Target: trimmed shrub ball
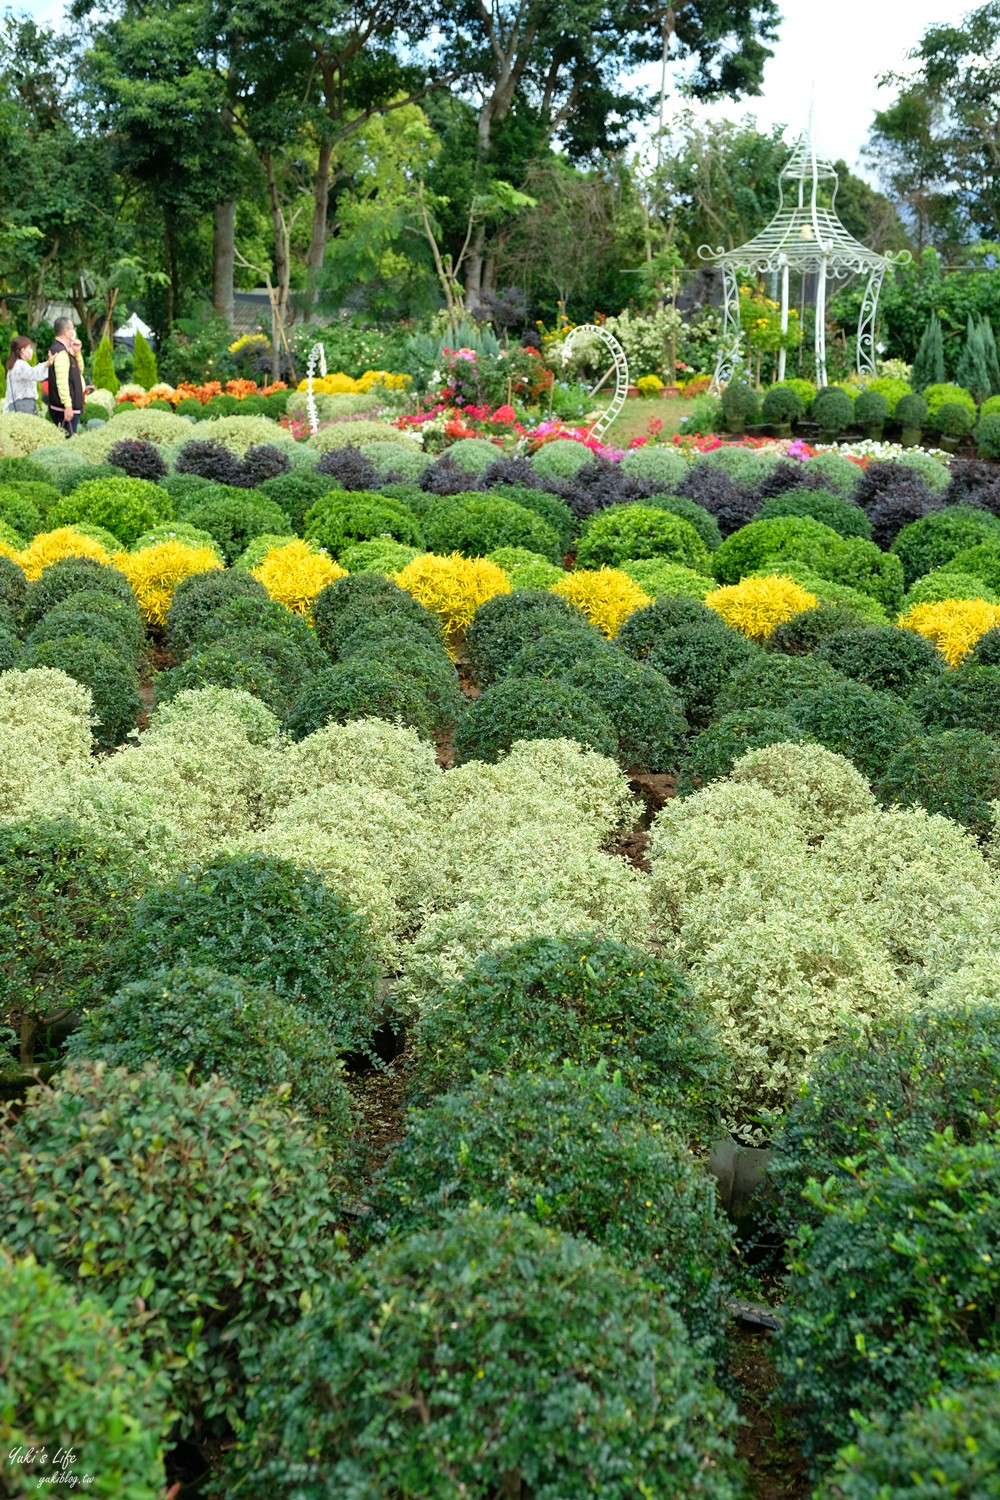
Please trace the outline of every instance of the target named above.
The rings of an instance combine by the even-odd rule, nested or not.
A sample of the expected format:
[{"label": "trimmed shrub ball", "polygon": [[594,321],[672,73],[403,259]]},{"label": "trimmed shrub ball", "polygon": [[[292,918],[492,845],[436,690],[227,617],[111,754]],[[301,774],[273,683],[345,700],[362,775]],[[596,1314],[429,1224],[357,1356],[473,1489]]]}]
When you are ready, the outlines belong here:
[{"label": "trimmed shrub ball", "polygon": [[805,488],[787,490],[764,501],[757,518],[761,521],[783,516],[811,517],[844,537],[860,537],[866,540],[871,540],[871,524],[865,512],[857,505],[823,489]]},{"label": "trimmed shrub ball", "polygon": [[520,648],[511,660],[503,676],[511,679],[529,677],[562,679],[577,666],[598,656],[614,658],[617,654],[600,633],[591,628],[583,629],[571,627],[565,629],[544,631],[535,640]]},{"label": "trimmed shrub ball", "polygon": [[347,497],[334,491],[318,499],[306,514],[305,537],[317,542],[336,558],[348,547],[359,542],[387,536],[407,545],[422,546],[424,539],[420,524],[414,515],[404,507],[377,495],[361,492]]},{"label": "trimmed shrub ball", "polygon": [[149,888],[139,901],[117,967],[123,982],[143,979],[150,972],[180,964],[208,966],[242,978],[300,1006],[303,1017],[325,1032],[338,1051],[367,1050],[383,1018],[373,946],[364,926],[347,902],[315,872],[280,859],[257,854],[223,855],[181,872],[170,882]]},{"label": "trimmed shrub ball", "polygon": [[301,535],[304,530],[306,513],[319,498],[329,492],[333,482],[317,470],[299,470],[287,475],[282,475],[264,482],[259,488],[260,495],[277,504],[290,521],[296,533]]},{"label": "trimmed shrub ball", "polygon": [[661,557],[702,572],[708,569],[708,549],[691,524],[666,510],[640,505],[623,505],[604,510],[586,524],[577,543],[576,560],[579,567],[616,566],[627,559]]},{"label": "trimmed shrub ball", "polygon": [[682,594],[661,595],[653,604],[631,613],[616,636],[616,645],[636,659],[644,659],[677,627],[695,624],[707,628],[726,629],[717,612],[709,609],[699,600]]},{"label": "trimmed shrub ball", "polygon": [[[75,607],[80,595],[74,595],[64,603],[49,611],[27,637],[27,645],[31,647],[45,641],[54,641],[65,637],[76,636],[95,641],[108,647],[137,669],[141,660],[144,646],[144,637],[140,635],[138,641],[130,630],[127,615],[123,620],[99,611]],[[111,596],[104,596],[114,603],[120,603]]]},{"label": "trimmed shrub ball", "polygon": [[63,672],[91,690],[97,723],[93,727],[95,743],[105,749],[119,744],[136,728],[143,708],[136,665],[124,648],[108,644],[96,638],[96,633],[56,635],[25,647],[20,664],[24,667],[51,667]]},{"label": "trimmed shrub ball", "polygon": [[913,695],[909,704],[914,712],[930,729],[976,729],[995,736],[1000,735],[1000,661],[995,665],[984,664],[973,655],[953,670],[940,672],[935,679]]},{"label": "trimmed shrub ball", "polygon": [[485,686],[504,674],[511,660],[522,647],[535,641],[542,631],[576,629],[583,635],[596,637],[598,633],[585,621],[581,614],[560,597],[544,590],[519,590],[508,594],[495,595],[476,610],[466,636],[466,647],[472,668],[478,681]]},{"label": "trimmed shrub ball", "polygon": [[1000,627],[995,627],[978,638],[970,659],[977,664],[1000,667]]},{"label": "trimmed shrub ball", "polygon": [[443,645],[443,635],[438,617],[388,578],[376,573],[360,573],[338,579],[321,590],[313,602],[313,620],[317,640],[330,659],[337,660],[345,640],[374,617],[396,620],[402,627],[421,629],[436,644]]},{"label": "trimmed shrub ball", "polygon": [[638,662],[616,649],[595,653],[566,672],[564,679],[567,686],[581,691],[608,716],[617,737],[617,757],[623,765],[633,770],[649,772],[668,772],[676,769],[688,727],[680,699],[665,676],[646,662]]},{"label": "trimmed shrub ball", "polygon": [[373,716],[412,728],[427,739],[434,733],[435,715],[424,691],[406,672],[365,655],[358,655],[335,664],[313,678],[298,698],[284,722],[284,730],[295,740],[302,739],[329,723],[346,723],[355,719]]},{"label": "trimmed shrub ball", "polygon": [[611,720],[586,694],[553,680],[536,677],[506,678],[488,688],[467,708],[456,729],[454,749],[457,762],[476,759],[493,762],[520,740],[563,738],[573,740],[604,755],[615,756],[617,740]]},{"label": "trimmed shrub ball", "polygon": [[476,1074],[534,1072],[571,1060],[588,1066],[606,1059],[609,1067],[620,1071],[625,1085],[647,1095],[670,1115],[685,1139],[715,1139],[721,1106],[725,1063],[714,1036],[681,973],[662,960],[611,940],[589,936],[561,939],[542,937],[527,939],[498,954],[484,955],[434,1009],[421,1015],[415,1032],[416,1059],[411,1081],[411,1095],[417,1102],[471,1081]]},{"label": "trimmed shrub ball", "polygon": [[813,656],[801,655],[797,656],[769,653],[758,658],[751,659],[735,669],[724,685],[716,702],[716,713],[723,714],[755,708],[768,708],[791,712],[804,693],[813,690],[836,691],[848,681],[827,664],[817,662]]},{"label": "trimmed shrub ball", "polygon": [[[153,1500],[167,1492],[162,1453],[170,1446],[169,1381],[163,1371],[154,1373],[141,1357],[136,1340],[120,1331],[102,1300],[56,1275],[30,1255],[18,1259],[0,1249],[0,1298],[5,1318],[4,1362],[0,1378],[0,1408],[4,1413],[4,1438],[22,1451],[16,1459],[8,1447],[5,1492],[10,1496],[44,1492],[53,1480],[93,1476],[92,1494],[102,1497],[128,1496],[130,1500]],[[59,1447],[75,1454],[65,1469],[56,1464]]]},{"label": "trimmed shrub ball", "polygon": [[717,1359],[723,1352],[727,1260],[732,1252],[732,1234],[716,1207],[714,1181],[677,1140],[666,1117],[601,1068],[580,1067],[567,1063],[558,1071],[517,1076],[487,1074],[407,1115],[407,1133],[379,1177],[372,1195],[374,1214],[393,1234],[434,1227],[450,1209],[463,1209],[475,1202],[502,1212],[514,1211],[590,1241],[659,1285],[690,1331]]},{"label": "trimmed shrub ball", "polygon": [[819,427],[822,435],[836,436],[853,423],[854,408],[850,396],[844,391],[836,387],[829,386],[821,389],[813,399],[810,410],[810,416]]},{"label": "trimmed shrub ball", "polygon": [[[307,1500],[353,1491],[370,1497],[409,1494],[427,1500],[529,1493],[537,1500],[598,1493],[606,1500],[625,1500],[636,1493],[636,1474],[659,1500],[684,1500],[697,1490],[709,1500],[735,1500],[740,1485],[732,1458],[732,1410],[690,1348],[679,1319],[652,1287],[584,1241],[550,1231],[523,1217],[474,1208],[453,1216],[440,1228],[407,1236],[369,1252],[330,1298],[269,1350],[246,1412],[247,1443],[228,1459],[236,1491],[252,1500],[292,1494]],[[393,1441],[385,1443],[386,1410],[392,1410]],[[418,1399],[413,1397],[415,1371],[420,1371]]]},{"label": "trimmed shrub ball", "polygon": [[319,670],[327,665],[327,660],[307,620],[272,599],[262,602],[252,595],[238,595],[206,617],[192,643],[193,649],[200,650],[218,641],[225,642],[236,635],[251,631],[282,637],[294,645],[311,669]]},{"label": "trimmed shrub ball", "polygon": [[821,605],[817,608],[803,611],[775,627],[768,640],[768,650],[794,656],[813,653],[822,642],[839,632],[860,627],[864,623],[860,616],[848,606],[837,604]]},{"label": "trimmed shrub ball", "polygon": [[100,1296],[124,1335],[135,1338],[149,1363],[169,1365],[171,1405],[179,1412],[177,1436],[221,1436],[243,1410],[246,1378],[259,1366],[262,1343],[279,1326],[297,1321],[305,1297],[318,1297],[344,1258],[336,1245],[325,1147],[281,1106],[247,1105],[218,1078],[197,1086],[150,1067],[137,1076],[96,1064],[78,1064],[60,1073],[57,1086],[34,1089],[15,1125],[0,1138],[0,1233],[14,1254],[32,1253],[52,1271]]},{"label": "trimmed shrub ball", "polygon": [[926,516],[905,526],[892,543],[892,550],[901,560],[907,585],[951,561],[969,548],[1000,539],[1000,519],[971,505],[955,505]]},{"label": "trimmed shrub ball", "polygon": [[880,548],[889,548],[904,527],[942,508],[943,496],[932,490],[912,468],[899,463],[880,462],[870,465],[863,473],[855,492],[855,500],[866,511],[872,526],[872,538]]},{"label": "trimmed shrub ball", "polygon": [[686,521],[692,525],[710,552],[716,550],[721,543],[722,538],[716,518],[696,502],[679,495],[656,493],[643,502],[645,506],[668,512]]},{"label": "trimmed shrub ball", "polygon": [[534,513],[554,531],[558,537],[560,554],[565,554],[569,549],[575,529],[575,517],[567,504],[556,496],[545,491],[514,484],[502,484],[493,488],[491,493],[516,503],[525,509]]},{"label": "trimmed shrub ball", "polygon": [[116,569],[87,558],[66,557],[47,567],[40,578],[28,585],[22,609],[22,619],[25,630],[31,630],[51,608],[83,590],[97,590],[113,595],[135,608],[135,595],[123,574]]},{"label": "trimmed shrub ball", "polygon": [[184,507],[184,518],[187,523],[208,532],[221,547],[227,563],[231,566],[254,538],[263,535],[292,535],[290,520],[276,503],[256,495],[242,494],[230,496],[218,495],[202,500],[198,497]]},{"label": "trimmed shrub ball", "polygon": [[539,553],[553,562],[560,562],[564,549],[559,534],[534,511],[495,495],[474,495],[459,493],[439,500],[424,511],[422,518],[427,549],[442,555],[458,552],[470,557],[484,556],[500,547],[517,546]]},{"label": "trimmed shrub ball", "polygon": [[239,650],[232,648],[227,640],[221,640],[194,651],[177,666],[158,673],[154,680],[156,707],[170,701],[181,692],[210,686],[244,691],[257,698],[279,717],[288,710],[288,689],[276,677],[269,662],[259,657],[248,657]]},{"label": "trimmed shrub ball", "polygon": [[803,1448],[810,1459],[825,1458],[854,1436],[856,1412],[882,1412],[895,1420],[946,1384],[961,1380],[976,1355],[999,1354],[995,1310],[1000,1293],[1000,1148],[995,1142],[959,1146],[948,1136],[931,1135],[903,1158],[890,1157],[849,1186],[831,1179],[813,1191],[824,1216],[818,1226],[804,1225],[794,1243],[784,1322],[777,1339],[776,1358],[784,1398],[796,1409]]},{"label": "trimmed shrub ball", "polygon": [[761,406],[761,416],[764,423],[782,425],[796,422],[804,416],[805,408],[801,398],[794,389],[784,386],[779,386],[766,391]]},{"label": "trimmed shrub ball", "polygon": [[49,527],[80,524],[104,528],[121,543],[130,547],[146,530],[172,517],[173,505],[170,496],[156,484],[142,479],[126,478],[119,475],[114,478],[88,481],[81,484],[51,508],[48,519]]},{"label": "trimmed shrub ball", "polygon": [[819,1222],[821,1216],[803,1193],[810,1178],[823,1182],[832,1176],[846,1184],[859,1172],[880,1168],[886,1154],[907,1156],[935,1133],[950,1130],[961,1145],[999,1139],[1000,1130],[1000,1004],[976,1003],[953,1008],[939,1007],[882,1020],[862,1036],[853,1031],[815,1058],[808,1080],[788,1111],[774,1142],[769,1178],[775,1188],[781,1232],[791,1234],[802,1221]]},{"label": "trimmed shrub ball", "polygon": [[678,794],[683,795],[693,792],[710,782],[728,775],[738,760],[749,750],[779,743],[801,743],[803,736],[790,714],[769,708],[750,708],[721,715],[690,742],[682,765],[678,783]]},{"label": "trimmed shrub ball", "polygon": [[379,628],[376,624],[349,637],[343,648],[341,662],[346,666],[353,660],[364,660],[388,667],[408,679],[420,690],[427,705],[432,735],[446,735],[453,730],[465,704],[455,666],[443,647],[435,645],[423,630],[404,632],[392,621]]},{"label": "trimmed shrub ball", "polygon": [[943,658],[930,641],[914,632],[893,627],[854,626],[826,637],[817,648],[816,659],[827,662],[841,673],[878,691],[893,693],[902,698],[942,675],[944,668]]},{"label": "trimmed shrub ball", "polygon": [[198,1084],[221,1074],[247,1105],[288,1086],[288,1107],[320,1120],[328,1127],[330,1147],[342,1152],[353,1131],[353,1113],[349,1094],[324,1029],[287,1002],[243,978],[213,968],[185,963],[136,981],[99,1001],[67,1041],[68,1056],[140,1073],[149,1062]]},{"label": "trimmed shrub ball", "polygon": [[167,616],[166,629],[167,642],[172,652],[181,655],[191,649],[206,621],[217,611],[237,598],[248,597],[257,600],[263,605],[269,602],[269,596],[261,583],[249,573],[232,569],[195,575],[182,579],[174,591]]},{"label": "trimmed shrub ball", "polygon": [[3,622],[3,615],[0,611],[0,673],[16,668],[20,663],[21,645],[16,635],[12,629],[8,629]]},{"label": "trimmed shrub ball", "polygon": [[242,478],[242,466],[238,457],[222,443],[214,439],[202,439],[189,441],[182,447],[175,460],[174,466],[176,474],[189,474],[215,482],[238,487]]},{"label": "trimmed shrub ball", "polygon": [[722,538],[726,537],[753,519],[761,507],[758,499],[742,490],[738,484],[717,465],[702,460],[694,463],[678,488],[678,493],[704,507],[716,519]]},{"label": "trimmed shrub ball", "polygon": [[106,989],[114,948],[130,921],[134,874],[126,854],[118,846],[67,820],[0,825],[0,868],[5,874],[0,886],[0,1021],[20,1034],[23,1062],[31,1063],[36,1031],[48,1018],[62,1018],[68,1010],[85,1008]]},{"label": "trimmed shrub ball", "polygon": [[683,703],[685,715],[693,727],[704,727],[711,715],[716,698],[733,671],[764,655],[761,649],[743,636],[725,626],[708,626],[693,622],[662,633],[658,643],[647,656],[649,665],[659,671],[668,679]]},{"label": "trimmed shrub ball", "polygon": [[141,439],[124,439],[115,443],[108,453],[107,462],[131,477],[157,482],[168,474],[168,467],[158,448],[151,442]]},{"label": "trimmed shrub ball", "polygon": [[14,561],[0,554],[0,609],[6,608],[14,618],[19,615],[24,607],[28,586],[24,573]]},{"label": "trimmed shrub ball", "polygon": [[332,449],[322,455],[315,471],[328,480],[328,490],[336,487],[349,492],[376,492],[379,488],[379,473],[374,463],[356,447],[348,446]]},{"label": "trimmed shrub ball", "polygon": [[872,774],[877,777],[876,792],[884,805],[923,806],[931,813],[941,813],[961,823],[982,839],[989,836],[992,822],[991,803],[1000,798],[1000,741],[975,729],[955,729],[921,737],[911,736]]},{"label": "trimmed shrub ball", "polygon": [[877,692],[861,683],[837,675],[832,686],[807,689],[790,705],[793,715],[805,735],[830,750],[845,756],[870,780],[880,778],[897,753],[905,754],[905,748],[919,733],[919,723],[894,693]]}]

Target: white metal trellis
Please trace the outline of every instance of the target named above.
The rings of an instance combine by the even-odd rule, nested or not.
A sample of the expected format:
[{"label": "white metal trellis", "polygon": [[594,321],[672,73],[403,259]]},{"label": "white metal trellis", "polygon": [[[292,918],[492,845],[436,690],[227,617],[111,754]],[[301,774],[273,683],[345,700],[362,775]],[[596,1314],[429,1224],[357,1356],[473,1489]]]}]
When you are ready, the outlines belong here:
[{"label": "white metal trellis", "polygon": [[[810,123],[799,138],[779,176],[779,208],[773,219],[757,236],[731,251],[702,245],[698,256],[719,266],[723,274],[723,328],[711,390],[715,394],[732,378],[741,363],[743,339],[739,310],[739,272],[750,274],[780,273],[782,331],[788,328],[790,272],[816,277],[815,356],[816,384],[827,384],[825,312],[828,280],[843,280],[854,273],[867,276],[856,338],[856,361],[859,372],[874,374],[875,319],[880,288],[887,268],[910,260],[909,251],[877,253],[851,237],[834,210],[839,176],[830,161],[817,156]],[[819,201],[820,183],[831,184],[829,207]],[[785,378],[785,350],[779,353],[778,376]],[[789,185],[793,188],[786,204],[785,191]]]},{"label": "white metal trellis", "polygon": [[619,341],[602,326],[594,324],[584,324],[572,329],[563,343],[562,360],[564,366],[569,362],[574,344],[582,339],[596,337],[603,343],[611,355],[613,363],[590,391],[591,397],[595,396],[613,372],[615,376],[615,391],[609,404],[590,428],[590,435],[602,439],[622,410],[628,391],[629,379],[627,359],[625,352]]},{"label": "white metal trellis", "polygon": [[325,348],[322,343],[316,341],[310,350],[307,368],[307,416],[311,433],[315,434],[318,430],[318,415],[315,398],[314,383],[315,368],[318,361],[320,377],[326,377],[327,371]]}]

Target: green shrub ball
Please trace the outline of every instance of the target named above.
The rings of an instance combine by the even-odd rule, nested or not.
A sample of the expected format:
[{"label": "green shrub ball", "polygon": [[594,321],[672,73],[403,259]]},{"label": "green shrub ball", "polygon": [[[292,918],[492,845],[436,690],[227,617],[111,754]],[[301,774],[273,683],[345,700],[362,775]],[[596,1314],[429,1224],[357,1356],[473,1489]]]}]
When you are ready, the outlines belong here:
[{"label": "green shrub ball", "polygon": [[792,717],[786,712],[770,708],[749,708],[721,715],[689,743],[678,782],[678,793],[683,794],[693,792],[712,781],[728,775],[742,755],[753,749],[780,743],[800,743],[804,738]]},{"label": "green shrub ball", "polygon": [[433,737],[437,717],[427,693],[405,670],[364,654],[349,657],[317,674],[306,686],[285,718],[283,729],[294,740],[301,740],[329,723],[346,723],[359,718],[376,717],[412,728],[425,738]]},{"label": "green shrub ball", "polygon": [[410,546],[423,546],[424,538],[420,523],[410,510],[381,496],[364,492],[343,493],[332,491],[315,502],[305,516],[305,536],[326,549],[335,559],[351,545],[387,536]]},{"label": "green shrub ball", "polygon": [[36,1089],[13,1128],[0,1137],[0,1235],[15,1254],[33,1253],[49,1270],[101,1297],[121,1332],[141,1339],[143,1358],[168,1365],[179,1436],[221,1435],[242,1414],[245,1379],[257,1370],[263,1344],[275,1327],[297,1320],[304,1301],[319,1295],[340,1262],[325,1151],[309,1131],[282,1108],[265,1104],[247,1105],[219,1078],[198,1086],[150,1068],[137,1075],[98,1064],[77,1064],[61,1073],[57,1086]]},{"label": "green shrub ball", "polygon": [[805,610],[778,625],[768,639],[768,650],[792,656],[813,654],[822,642],[841,631],[853,629],[863,625],[864,621],[849,605],[821,604],[816,608]]},{"label": "green shrub ball", "polygon": [[499,594],[488,600],[477,609],[466,635],[466,649],[477,680],[485,686],[504,675],[512,659],[522,647],[532,643],[544,632],[577,628],[583,634],[599,635],[576,610],[557,595],[541,590],[519,590],[508,594]]},{"label": "green shrub ball", "polygon": [[63,672],[91,690],[96,720],[93,730],[95,742],[104,749],[119,745],[136,727],[143,707],[135,663],[123,649],[97,639],[96,633],[88,633],[61,634],[37,641],[23,650],[21,663],[23,667],[51,667]]},{"label": "green shrub ball", "polygon": [[877,691],[892,693],[901,698],[942,676],[944,669],[942,657],[931,642],[913,632],[894,627],[854,626],[832,634],[820,643],[815,653],[817,661],[824,661],[843,674]]},{"label": "green shrub ball", "polygon": [[892,544],[891,551],[900,558],[907,587],[926,574],[948,563],[960,554],[973,547],[1000,540],[1000,519],[985,511],[969,505],[955,505],[913,521],[901,529]]},{"label": "green shrub ball", "polygon": [[928,812],[944,814],[967,827],[980,838],[988,838],[992,824],[991,804],[1000,798],[1000,741],[975,729],[957,729],[930,734],[922,738],[910,737],[885,761],[881,771],[871,773],[877,780],[876,791],[883,805],[924,806]]},{"label": "green shrub ball", "polygon": [[617,737],[617,754],[621,763],[629,769],[642,772],[670,772],[676,769],[688,728],[681,701],[666,677],[646,662],[636,662],[618,650],[594,653],[591,659],[576,663],[565,675],[564,680],[569,687],[579,689],[608,716]]},{"label": "green shrub ball", "polygon": [[647,659],[649,665],[663,674],[679,696],[686,716],[693,727],[705,727],[712,714],[716,698],[731,675],[740,668],[763,656],[761,649],[735,631],[723,626],[706,626],[698,622],[665,631]]},{"label": "green shrub ball", "polygon": [[1000,660],[994,665],[984,665],[972,657],[953,670],[941,672],[935,679],[913,695],[909,705],[926,726],[935,730],[965,729],[1000,736]]},{"label": "green shrub ball", "polygon": [[343,1149],[354,1127],[350,1097],[323,1029],[302,1015],[296,1007],[240,977],[208,967],[184,964],[133,982],[95,1004],[67,1041],[68,1056],[138,1073],[150,1063],[195,1083],[205,1082],[214,1074],[222,1075],[247,1105],[286,1089],[289,1108],[321,1121],[328,1129],[328,1143]]},{"label": "green shrub ball", "polygon": [[503,952],[482,957],[432,1011],[425,1013],[417,1023],[411,1093],[416,1102],[470,1081],[475,1074],[532,1072],[571,1060],[587,1066],[605,1059],[609,1067],[619,1070],[626,1085],[646,1093],[671,1116],[684,1138],[714,1140],[718,1127],[725,1067],[718,1045],[680,973],[664,961],[611,940],[589,937],[562,939],[540,937],[524,940]]},{"label": "green shrub ball", "polygon": [[342,896],[314,872],[284,860],[256,854],[222,855],[180,873],[171,882],[148,888],[136,907],[116,968],[122,983],[143,979],[148,973],[182,964],[212,967],[273,992],[281,1000],[295,1003],[338,1051],[370,1051],[371,1039],[382,1022],[384,1008],[378,993],[378,975],[371,939],[363,923]]},{"label": "green shrub ball", "polygon": [[843,537],[858,537],[871,541],[871,524],[861,507],[824,490],[803,488],[789,490],[765,500],[756,519],[762,521],[783,517],[809,517],[830,528]]},{"label": "green shrub ball", "polygon": [[693,1337],[720,1357],[725,1320],[726,1264],[732,1252],[732,1236],[716,1209],[714,1181],[672,1134],[669,1120],[602,1069],[566,1065],[561,1070],[517,1076],[488,1074],[408,1115],[406,1135],[381,1173],[372,1196],[375,1214],[393,1234],[431,1227],[450,1209],[464,1208],[475,1202],[502,1212],[516,1212],[595,1243],[620,1262],[640,1271],[661,1286]]},{"label": "green shrub ball", "polygon": [[[873,781],[880,777],[897,752],[905,754],[905,747],[919,735],[919,721],[894,694],[875,691],[840,674],[831,673],[833,680],[830,685],[805,689],[790,705],[791,714],[806,737],[851,760],[861,773]],[[823,667],[824,663],[816,662],[815,667]]]},{"label": "green shrub ball", "polygon": [[538,677],[508,677],[485,690],[466,710],[456,729],[454,747],[456,762],[472,760],[496,761],[519,740],[563,738],[572,740],[603,755],[614,756],[617,746],[617,738],[609,717],[586,695],[555,680]]},{"label": "green shrub ball", "polygon": [[709,556],[707,547],[693,526],[687,521],[667,510],[641,505],[620,505],[607,508],[587,523],[577,544],[576,559],[578,567],[593,568],[605,565],[616,566],[628,559],[661,557],[701,572],[707,572]]},{"label": "green shrub ball", "polygon": [[113,595],[135,609],[135,596],[131,587],[120,571],[91,559],[66,557],[46,568],[41,577],[28,585],[23,606],[23,626],[29,631],[51,608],[83,590],[96,590]]},{"label": "green shrub ball", "polygon": [[247,1444],[232,1455],[233,1491],[257,1500],[291,1494],[310,1500],[351,1493],[381,1500],[407,1495],[433,1500],[521,1493],[542,1500],[597,1493],[605,1500],[633,1500],[639,1481],[660,1500],[687,1500],[695,1491],[709,1500],[735,1500],[741,1489],[732,1461],[731,1412],[659,1291],[585,1242],[553,1232],[522,1217],[477,1208],[450,1216],[442,1227],[404,1237],[369,1252],[330,1298],[286,1337],[275,1339],[247,1407]]},{"label": "green shrub ball", "polygon": [[388,578],[376,573],[362,573],[339,579],[322,589],[313,602],[313,619],[316,638],[329,659],[336,661],[346,640],[375,616],[383,620],[391,619],[407,629],[413,626],[424,631],[432,642],[443,646],[443,634],[439,620],[434,614]]},{"label": "green shrub ball", "polygon": [[264,604],[270,599],[262,584],[248,573],[229,569],[190,576],[180,581],[173,594],[167,617],[166,634],[168,644],[174,655],[182,655],[191,650],[204,624],[213,613],[238,597],[250,597]]}]

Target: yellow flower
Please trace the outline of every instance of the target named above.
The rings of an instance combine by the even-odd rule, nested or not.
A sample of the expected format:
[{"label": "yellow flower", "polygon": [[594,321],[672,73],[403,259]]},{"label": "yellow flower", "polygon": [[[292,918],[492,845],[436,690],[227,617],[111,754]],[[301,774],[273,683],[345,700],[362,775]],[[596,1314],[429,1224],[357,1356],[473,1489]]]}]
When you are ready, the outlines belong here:
[{"label": "yellow flower", "polygon": [[551,592],[556,593],[581,610],[594,625],[610,638],[615,636],[624,622],[633,612],[652,603],[652,598],[620,569],[603,567],[597,570],[579,570],[569,573],[552,587]]},{"label": "yellow flower", "polygon": [[284,545],[272,547],[252,573],[263,585],[272,599],[311,621],[313,601],[319,592],[329,584],[346,575],[346,570],[309,542],[297,538]]},{"label": "yellow flower", "polygon": [[71,525],[38,534],[29,545],[16,555],[16,559],[29,580],[37,580],[45,569],[54,563],[68,557],[86,557],[105,564],[110,561],[109,554],[101,544],[79,532]]},{"label": "yellow flower", "polygon": [[787,576],[747,577],[737,584],[720,588],[705,595],[704,604],[718,613],[726,623],[753,640],[763,643],[778,625],[805,610],[817,607],[818,599]]},{"label": "yellow flower", "polygon": [[172,540],[141,548],[137,552],[117,552],[111,560],[129,581],[147,624],[164,626],[176,586],[186,577],[221,569],[222,564],[211,547]]},{"label": "yellow flower", "polygon": [[454,655],[460,647],[477,608],[496,594],[511,592],[510,580],[499,566],[482,558],[468,560],[456,552],[448,556],[425,554],[415,558],[395,576],[394,581],[440,618],[449,651]]},{"label": "yellow flower", "polygon": [[920,634],[933,642],[950,667],[955,667],[972,651],[981,635],[1000,625],[1000,607],[979,599],[948,599],[940,602],[915,605],[898,619],[899,625]]}]

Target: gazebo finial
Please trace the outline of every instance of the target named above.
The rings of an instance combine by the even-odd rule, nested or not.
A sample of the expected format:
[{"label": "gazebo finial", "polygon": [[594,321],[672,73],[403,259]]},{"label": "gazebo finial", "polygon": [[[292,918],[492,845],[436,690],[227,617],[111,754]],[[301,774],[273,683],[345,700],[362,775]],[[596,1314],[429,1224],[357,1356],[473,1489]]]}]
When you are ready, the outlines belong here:
[{"label": "gazebo finial", "polygon": [[[839,176],[832,162],[816,153],[812,106],[806,124],[779,173],[779,207],[773,219],[757,236],[732,251],[701,245],[699,255],[718,264],[724,275],[724,315],[721,344],[711,390],[716,391],[733,376],[742,356],[742,329],[740,325],[738,271],[781,273],[781,331],[787,333],[790,271],[816,276],[815,353],[817,386],[827,384],[825,337],[826,284],[829,276],[838,281],[852,274],[867,273],[867,283],[859,317],[856,350],[858,372],[874,374],[874,326],[879,290],[887,267],[910,259],[908,252],[877,254],[850,236],[834,210]],[[820,183],[832,184],[828,204],[821,202]],[[779,353],[778,379],[785,379],[785,349]]]}]

